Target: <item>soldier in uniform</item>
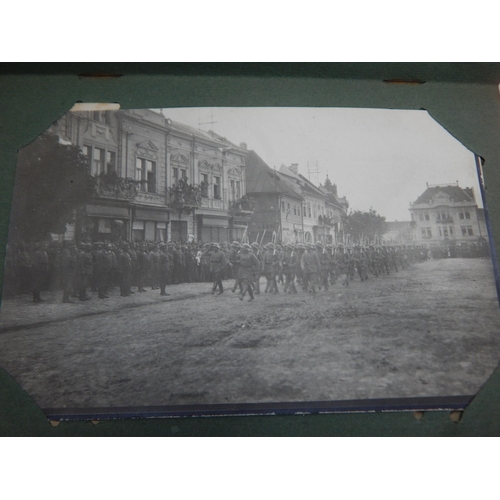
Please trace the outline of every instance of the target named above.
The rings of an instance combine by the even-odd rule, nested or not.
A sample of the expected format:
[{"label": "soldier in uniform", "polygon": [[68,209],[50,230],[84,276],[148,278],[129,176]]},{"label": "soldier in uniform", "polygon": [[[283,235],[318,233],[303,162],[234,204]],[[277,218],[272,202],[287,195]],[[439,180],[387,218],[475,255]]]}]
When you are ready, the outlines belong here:
[{"label": "soldier in uniform", "polygon": [[123,243],[121,251],[118,255],[118,269],[120,280],[120,296],[125,297],[130,296],[131,291],[130,288],[130,282],[132,267],[132,263],[131,258],[129,252],[129,247],[127,243]]},{"label": "soldier in uniform", "polygon": [[61,255],[61,270],[62,276],[63,298],[62,303],[74,303],[70,299],[70,295],[75,285],[75,276],[77,264],[77,254],[78,254],[75,242],[72,240],[65,242]]},{"label": "soldier in uniform", "polygon": [[229,263],[231,267],[232,275],[235,279],[235,281],[232,289],[232,293],[235,293],[237,287],[239,286],[241,294],[243,287],[241,281],[240,283],[239,272],[240,259],[241,253],[240,255],[241,246],[239,242],[235,241],[231,244],[231,249],[228,257]]},{"label": "soldier in uniform", "polygon": [[130,285],[129,293],[136,293],[131,290],[132,286],[137,284],[137,257],[136,246],[134,242],[129,242],[127,253],[129,254],[131,261]]},{"label": "soldier in uniform", "polygon": [[94,282],[97,289],[99,299],[105,299],[109,297],[106,293],[106,288],[109,274],[111,266],[111,263],[106,250],[103,242],[98,242],[95,244],[96,250],[95,254],[94,271]]},{"label": "soldier in uniform", "polygon": [[151,289],[155,290],[159,289],[159,274],[160,254],[156,245],[150,245],[149,248],[150,273],[150,279]]},{"label": "soldier in uniform", "polygon": [[276,254],[278,255],[279,265],[277,272],[277,283],[281,284],[285,284],[284,283],[283,262],[284,250],[282,246],[278,244],[276,244]]},{"label": "soldier in uniform", "polygon": [[148,275],[150,263],[148,254],[146,252],[146,244],[141,243],[137,252],[137,274],[138,292],[146,292],[144,287],[145,281]]},{"label": "soldier in uniform", "polygon": [[211,294],[215,294],[217,287],[219,287],[218,295],[222,294],[223,292],[222,276],[227,265],[226,255],[222,252],[218,243],[214,243],[212,247],[213,249],[210,253],[210,268],[214,278],[212,290]]},{"label": "soldier in uniform", "polygon": [[385,271],[388,276],[390,274],[389,265],[389,257],[386,246],[382,246],[380,250],[382,267]]},{"label": "soldier in uniform", "polygon": [[109,270],[106,281],[105,288],[105,293],[107,296],[109,290],[114,286],[116,278],[117,272],[117,258],[112,244],[108,242],[105,246],[108,260],[109,264]]},{"label": "soldier in uniform", "polygon": [[90,243],[80,243],[80,251],[78,255],[77,266],[78,295],[80,301],[90,300],[91,297],[87,295],[87,287],[91,286],[93,274],[93,257],[91,251],[92,247]]},{"label": "soldier in uniform", "polygon": [[262,256],[259,245],[256,241],[251,245],[252,249],[252,252],[258,260],[259,265],[255,267],[254,272],[254,277],[253,281],[255,294],[260,294],[260,279],[262,268]]},{"label": "soldier in uniform", "polygon": [[295,271],[295,275],[297,279],[297,282],[301,287],[303,291],[307,291],[307,285],[304,281],[304,277],[303,272],[301,265],[301,261],[302,257],[305,252],[305,245],[302,243],[298,243],[295,248],[297,255],[297,265]]},{"label": "soldier in uniform", "polygon": [[248,291],[250,297],[249,302],[254,301],[253,288],[253,283],[255,271],[260,265],[259,261],[252,251],[252,247],[248,243],[244,243],[241,247],[241,253],[239,263],[238,276],[239,280],[242,285],[242,290],[239,298],[242,302],[247,291]]},{"label": "soldier in uniform", "polygon": [[344,248],[344,244],[340,243],[337,249],[338,250],[337,255],[337,264],[338,276],[342,281],[343,286],[349,286],[349,257]]},{"label": "soldier in uniform", "polygon": [[313,244],[308,244],[305,252],[302,256],[301,261],[301,265],[304,275],[305,280],[308,284],[308,292],[311,293],[316,294],[316,290],[315,285],[319,273],[321,269],[321,265],[319,257],[315,250]]},{"label": "soldier in uniform", "polygon": [[171,244],[170,248],[173,260],[172,273],[172,284],[180,284],[181,262],[181,256],[179,250],[175,244]]},{"label": "soldier in uniform", "polygon": [[160,291],[160,295],[165,296],[171,295],[165,291],[166,286],[169,281],[169,266],[170,260],[167,251],[167,245],[165,243],[160,244],[159,265],[159,275]]},{"label": "soldier in uniform", "polygon": [[292,244],[287,243],[284,246],[285,249],[283,259],[283,272],[285,277],[285,281],[284,292],[296,294],[297,292],[294,281],[295,281],[295,274],[297,266],[300,263],[297,252],[295,250]]},{"label": "soldier in uniform", "polygon": [[268,242],[266,251],[264,254],[264,271],[267,281],[266,286],[265,293],[273,293],[277,294],[279,292],[276,280],[276,275],[278,274],[280,265],[279,256],[276,251],[274,244]]},{"label": "soldier in uniform", "polygon": [[353,257],[354,259],[356,268],[360,278],[362,282],[368,279],[366,268],[366,263],[364,254],[360,245],[356,245],[354,249]]},{"label": "soldier in uniform", "polygon": [[320,265],[319,284],[319,290],[323,286],[327,292],[328,291],[329,285],[328,281],[329,277],[331,261],[330,257],[327,251],[323,245],[319,241],[316,245],[317,251],[321,266]]}]

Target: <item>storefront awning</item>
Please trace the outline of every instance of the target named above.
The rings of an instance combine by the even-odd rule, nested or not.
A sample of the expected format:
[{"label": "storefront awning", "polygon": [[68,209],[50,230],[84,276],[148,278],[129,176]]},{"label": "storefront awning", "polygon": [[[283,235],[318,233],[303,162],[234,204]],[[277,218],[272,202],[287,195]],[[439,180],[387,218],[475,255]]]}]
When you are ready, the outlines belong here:
[{"label": "storefront awning", "polygon": [[86,214],[89,216],[102,217],[106,217],[122,219],[129,219],[129,212],[128,208],[124,207],[117,207],[102,205],[86,205]]},{"label": "storefront awning", "polygon": [[222,218],[215,218],[211,217],[203,216],[203,225],[205,226],[218,227],[228,227],[229,224],[228,219]]},{"label": "storefront awning", "polygon": [[135,220],[145,220],[154,221],[165,222],[169,220],[169,214],[166,210],[162,209],[158,210],[144,209],[139,209],[137,208],[135,212]]}]

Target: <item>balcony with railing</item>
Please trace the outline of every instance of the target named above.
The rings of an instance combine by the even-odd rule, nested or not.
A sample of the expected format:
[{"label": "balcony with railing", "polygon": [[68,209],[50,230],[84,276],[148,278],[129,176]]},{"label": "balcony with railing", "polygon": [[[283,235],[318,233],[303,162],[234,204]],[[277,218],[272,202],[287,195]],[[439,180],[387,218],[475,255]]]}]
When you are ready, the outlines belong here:
[{"label": "balcony with railing", "polygon": [[96,182],[96,196],[100,198],[109,198],[123,200],[130,200],[136,197],[140,188],[140,183],[131,178],[125,178],[121,177],[115,172],[108,173],[103,173],[95,176]]},{"label": "balcony with railing", "polygon": [[134,200],[146,203],[165,203],[165,196],[156,192],[156,186],[143,181],[137,181],[129,177],[125,178],[121,177],[115,172],[99,174],[95,177],[96,197],[105,199],[124,200]]},{"label": "balcony with railing", "polygon": [[453,223],[453,217],[449,216],[445,217],[440,217],[436,218],[436,223],[441,224],[446,224]]},{"label": "balcony with railing", "polygon": [[335,223],[335,221],[333,217],[326,215],[319,215],[318,220],[318,226],[334,227]]},{"label": "balcony with railing", "polygon": [[254,212],[255,208],[255,204],[253,199],[246,195],[236,200],[234,200],[229,203],[229,210],[232,215],[239,216],[251,216]]}]

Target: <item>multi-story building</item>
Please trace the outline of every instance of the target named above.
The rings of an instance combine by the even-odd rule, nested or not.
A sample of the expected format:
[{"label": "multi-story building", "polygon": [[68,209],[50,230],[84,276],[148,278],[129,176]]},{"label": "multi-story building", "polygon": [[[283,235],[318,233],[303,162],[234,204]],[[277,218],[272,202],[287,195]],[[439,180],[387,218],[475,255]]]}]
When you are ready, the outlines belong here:
[{"label": "multi-story building", "polygon": [[257,240],[264,243],[272,241],[274,234],[276,241],[289,242],[293,243],[303,241],[303,204],[304,200],[300,193],[287,181],[285,176],[270,167],[253,151],[248,152],[246,173],[247,177],[247,194],[253,198],[255,210],[252,216],[249,226],[249,238],[252,242]]},{"label": "multi-story building", "polygon": [[337,188],[336,184],[332,184],[327,175],[327,177],[324,185],[319,187],[320,191],[327,197],[325,202],[326,212],[326,216],[323,216],[319,221],[323,226],[327,226],[329,230],[327,234],[327,242],[337,243],[340,242],[343,234],[343,216],[347,214],[349,204],[345,196],[343,197],[338,196]]},{"label": "multi-story building", "polygon": [[[78,215],[75,229],[70,228],[66,235],[71,238],[74,233],[100,239],[110,239],[163,241],[172,240],[225,241],[240,237],[245,230],[250,214],[237,203],[246,193],[245,167],[247,153],[245,145],[239,146],[212,132],[206,132],[168,119],[161,113],[148,109],[136,110],[81,112],[68,112],[51,127],[52,132],[63,136],[80,147],[90,163],[92,175],[96,176],[98,185],[96,198],[86,205]],[[191,186],[199,186],[201,193],[201,204],[182,208],[174,205],[169,188],[177,184],[181,178]]]},{"label": "multi-story building", "polygon": [[325,243],[334,241],[338,231],[342,229],[342,214],[346,213],[348,206],[347,199],[338,197],[336,186],[329,183],[323,187],[317,187],[310,181],[302,175],[298,173],[298,164],[292,164],[289,168],[284,165],[280,166],[280,172],[285,178],[304,199],[302,208],[303,218],[303,231],[304,241],[308,243],[320,241]]},{"label": "multi-story building", "polygon": [[476,241],[480,238],[487,238],[487,233],[483,210],[478,208],[472,187],[462,188],[457,184],[443,185],[431,185],[427,184],[427,188],[409,208],[414,232],[414,243],[430,247],[428,248],[460,243],[466,243]]}]

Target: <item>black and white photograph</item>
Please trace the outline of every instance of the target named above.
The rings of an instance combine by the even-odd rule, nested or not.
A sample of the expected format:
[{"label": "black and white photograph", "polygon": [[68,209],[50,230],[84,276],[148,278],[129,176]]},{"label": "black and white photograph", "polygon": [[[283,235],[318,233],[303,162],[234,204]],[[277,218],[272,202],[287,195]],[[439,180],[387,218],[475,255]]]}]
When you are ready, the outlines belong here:
[{"label": "black and white photograph", "polygon": [[272,107],[123,109],[104,104],[75,107],[19,151],[13,192],[0,313],[0,364],[50,417],[73,418],[113,416],[190,415],[464,408],[487,381],[500,362],[500,320],[495,257],[490,239],[481,158],[458,141],[425,110]]}]

